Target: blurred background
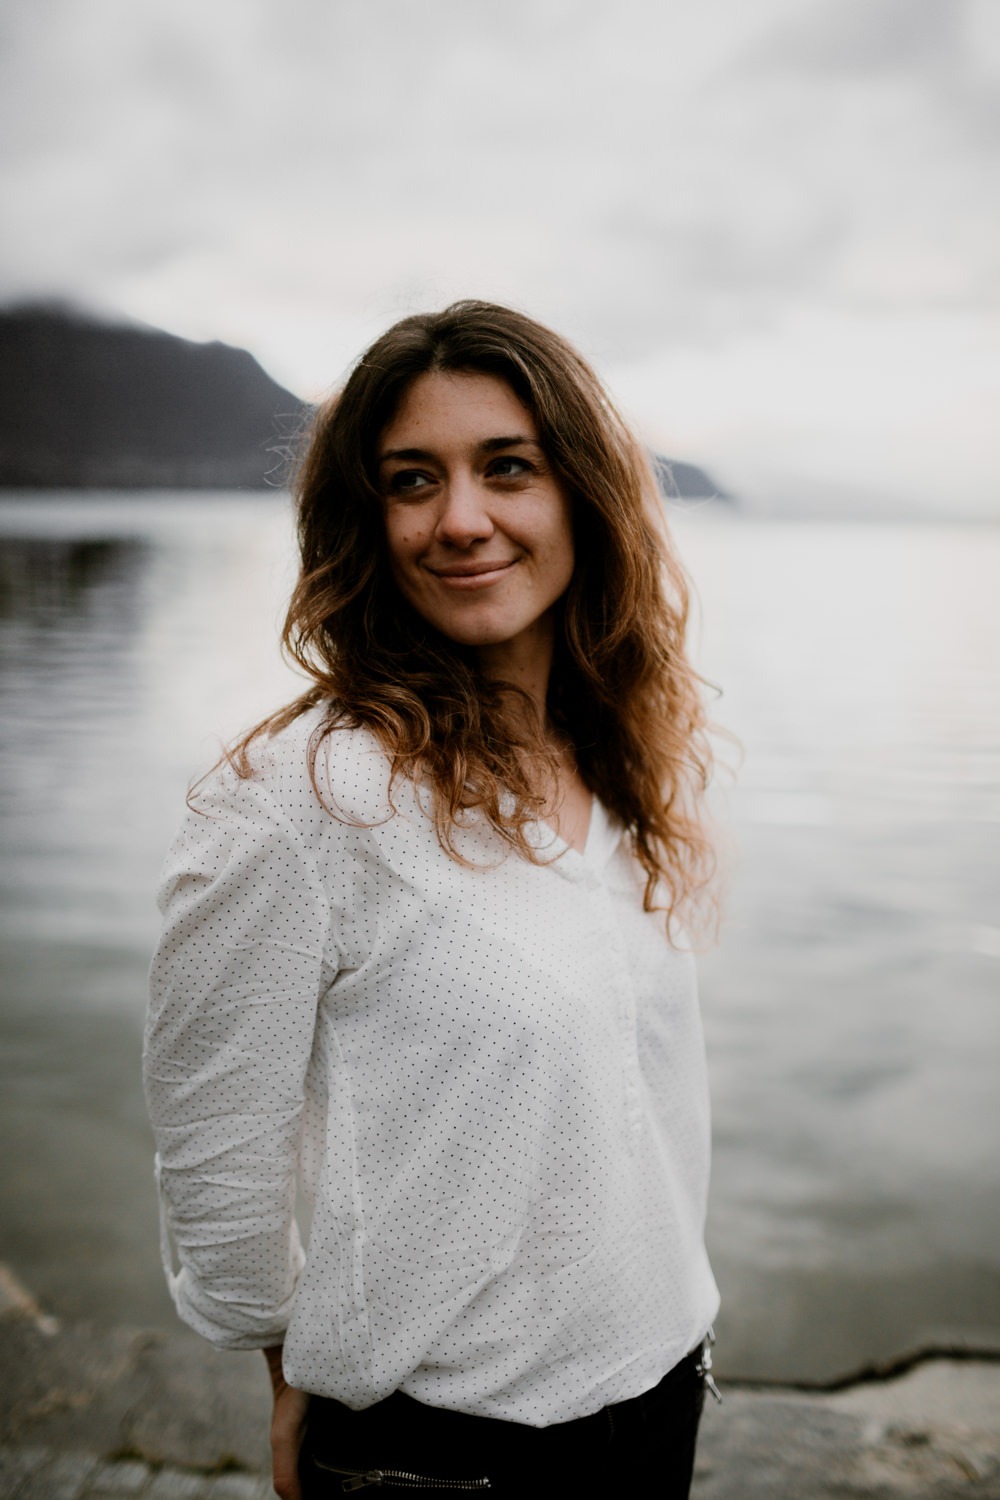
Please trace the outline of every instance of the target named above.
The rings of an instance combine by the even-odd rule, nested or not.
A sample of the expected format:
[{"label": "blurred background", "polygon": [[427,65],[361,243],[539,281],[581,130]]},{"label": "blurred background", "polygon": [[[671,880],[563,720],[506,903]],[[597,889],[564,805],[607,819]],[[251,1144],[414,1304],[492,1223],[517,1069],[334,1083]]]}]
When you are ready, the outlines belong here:
[{"label": "blurred background", "polygon": [[597,366],[650,446],[676,463],[669,515],[699,596],[691,650],[721,694],[713,713],[744,744],[741,771],[716,796],[730,876],[723,941],[701,964],[717,1135],[710,1242],[724,1301],[717,1364],[730,1377],[824,1383],[924,1347],[1000,1349],[999,832],[1000,816],[1000,302],[1000,7],[992,0],[617,0],[433,0],[285,0],[145,0],[8,0],[0,17],[0,195],[7,219],[0,256],[0,939],[4,992],[0,1024],[1,1256],[49,1309],[66,1317],[166,1328],[174,1317],[162,1285],[138,1058],[157,871],[191,777],[214,761],[220,742],[297,690],[275,641],[294,566],[282,461],[308,403],[333,387],[365,344],[396,317],[470,295],[511,302],[567,334]]}]

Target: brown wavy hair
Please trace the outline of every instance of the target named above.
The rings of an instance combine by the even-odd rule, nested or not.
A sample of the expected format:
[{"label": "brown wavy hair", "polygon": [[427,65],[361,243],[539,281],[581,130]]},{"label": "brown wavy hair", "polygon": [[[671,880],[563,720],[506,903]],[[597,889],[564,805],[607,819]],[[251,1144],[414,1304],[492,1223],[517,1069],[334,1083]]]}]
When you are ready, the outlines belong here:
[{"label": "brown wavy hair", "polygon": [[557,764],[541,725],[511,711],[513,688],[483,675],[474,650],[448,640],[420,617],[400,594],[388,566],[377,472],[378,441],[412,382],[426,372],[475,372],[502,378],[533,415],[548,460],[572,498],[576,566],[562,601],[547,706],[551,727],[571,742],[584,783],[623,825],[646,876],[644,904],[697,927],[711,910],[710,888],[715,862],[701,807],[712,764],[700,680],[685,656],[688,586],[668,535],[651,466],[589,365],[559,336],[518,311],[468,299],[435,314],[408,316],[384,333],[361,358],[343,387],[316,411],[295,481],[301,570],[284,623],[283,647],[315,683],[294,702],[252,729],[228,754],[241,776],[253,774],[248,749],[259,735],[276,733],[319,703],[329,710],[311,746],[314,787],[316,754],[325,733],[344,723],[368,728],[383,746],[391,765],[390,788],[401,775],[430,787],[438,841],[456,860],[455,829],[471,808],[480,810],[507,845],[536,860],[525,830],[542,810],[538,770]]}]

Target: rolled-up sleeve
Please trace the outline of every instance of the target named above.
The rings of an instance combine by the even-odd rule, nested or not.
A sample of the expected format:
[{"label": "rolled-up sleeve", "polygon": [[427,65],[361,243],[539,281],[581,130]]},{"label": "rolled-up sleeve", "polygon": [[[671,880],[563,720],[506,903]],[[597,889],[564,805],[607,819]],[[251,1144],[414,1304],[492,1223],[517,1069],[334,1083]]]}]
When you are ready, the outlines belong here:
[{"label": "rolled-up sleeve", "polygon": [[[335,975],[329,903],[313,859],[293,822],[276,808],[262,780],[240,778],[226,765],[200,789],[167,858],[159,899],[165,925],[152,965],[144,1057],[145,1090],[157,1145],[157,1173],[164,1216],[165,1261],[172,1295],[182,1319],[220,1348],[249,1349],[282,1341],[304,1256],[294,1216],[296,1174],[306,1077],[314,1041],[318,1001]],[[172,1269],[168,1228],[180,1268]]]}]

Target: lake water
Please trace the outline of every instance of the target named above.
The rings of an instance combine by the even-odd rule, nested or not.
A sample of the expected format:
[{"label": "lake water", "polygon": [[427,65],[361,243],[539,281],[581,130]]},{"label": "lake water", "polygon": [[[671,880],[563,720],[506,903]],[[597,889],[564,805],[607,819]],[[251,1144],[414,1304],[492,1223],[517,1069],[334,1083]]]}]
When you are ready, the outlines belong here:
[{"label": "lake water", "polygon": [[[714,713],[744,744],[738,779],[717,798],[731,866],[723,941],[700,965],[716,1124],[710,1244],[724,1299],[718,1363],[731,1376],[822,1381],[924,1344],[961,1341],[1000,1349],[1000,909],[1000,527],[933,524],[793,523],[700,510],[678,512],[674,527],[701,596],[693,643],[703,672],[726,689]],[[8,496],[0,502],[0,811],[4,998],[0,1026],[0,1155],[4,1182],[0,1254],[50,1309],[66,1316],[170,1327],[174,1317],[160,1279],[150,1157],[138,1072],[146,967],[157,924],[151,892],[191,774],[214,761],[219,741],[294,693],[294,679],[277,657],[276,630],[293,571],[287,504],[280,495]]]}]

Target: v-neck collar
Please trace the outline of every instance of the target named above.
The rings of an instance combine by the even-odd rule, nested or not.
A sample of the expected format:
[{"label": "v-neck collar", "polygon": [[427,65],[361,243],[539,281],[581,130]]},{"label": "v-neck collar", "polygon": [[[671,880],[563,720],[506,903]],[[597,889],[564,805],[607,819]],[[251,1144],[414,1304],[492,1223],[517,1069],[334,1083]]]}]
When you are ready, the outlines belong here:
[{"label": "v-neck collar", "polygon": [[611,818],[595,795],[592,799],[591,815],[584,850],[578,850],[561,837],[551,825],[537,818],[530,826],[529,839],[536,852],[548,857],[543,862],[568,879],[577,880],[598,875],[611,857],[617,847],[622,831],[617,821]]}]

